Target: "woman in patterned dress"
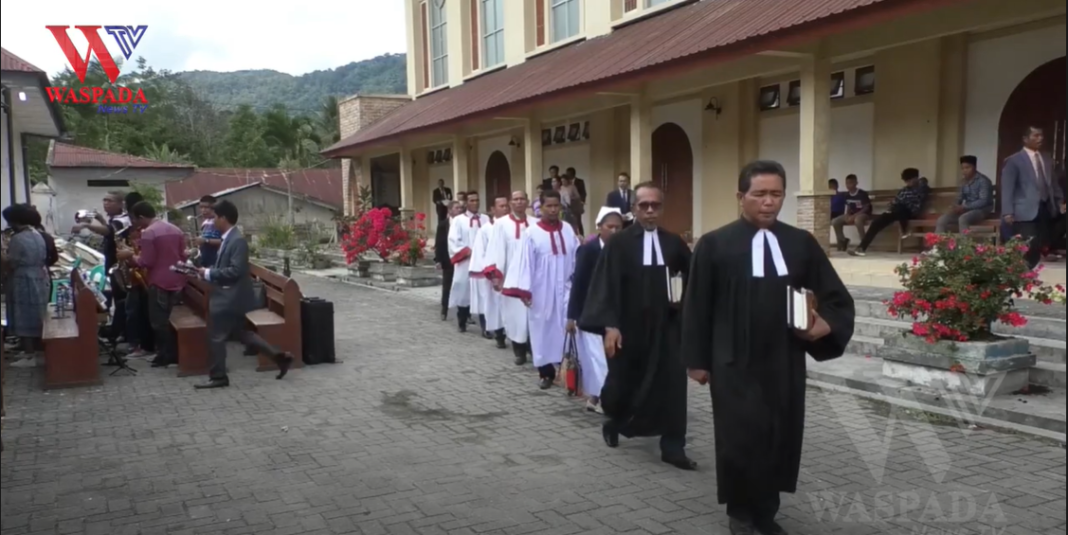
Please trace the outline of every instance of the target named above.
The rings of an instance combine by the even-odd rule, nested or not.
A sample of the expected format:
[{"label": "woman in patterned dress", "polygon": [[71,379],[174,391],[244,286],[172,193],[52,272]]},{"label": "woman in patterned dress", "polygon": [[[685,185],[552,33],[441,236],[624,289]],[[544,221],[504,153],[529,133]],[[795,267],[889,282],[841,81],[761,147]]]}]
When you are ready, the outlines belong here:
[{"label": "woman in patterned dress", "polygon": [[15,205],[4,209],[2,215],[14,232],[2,261],[2,267],[5,278],[6,317],[8,325],[7,334],[19,338],[23,352],[30,353],[36,351],[40,346],[44,319],[47,309],[50,291],[49,275],[46,268],[47,248],[44,239],[34,227],[33,209],[27,205]]}]

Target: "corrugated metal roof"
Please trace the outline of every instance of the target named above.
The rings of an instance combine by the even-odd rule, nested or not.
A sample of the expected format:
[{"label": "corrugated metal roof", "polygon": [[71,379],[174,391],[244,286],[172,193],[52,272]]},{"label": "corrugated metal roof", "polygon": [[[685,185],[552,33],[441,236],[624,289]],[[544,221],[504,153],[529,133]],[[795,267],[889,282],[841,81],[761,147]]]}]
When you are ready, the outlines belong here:
[{"label": "corrugated metal roof", "polygon": [[193,165],[161,162],[145,158],[93,149],[55,141],[48,163],[50,167],[63,168],[129,168],[152,169],[194,169]]},{"label": "corrugated metal roof", "polygon": [[779,45],[769,40],[798,39],[822,28],[826,23],[847,22],[864,14],[894,17],[895,11],[929,9],[955,0],[703,0],[615,30],[607,35],[562,48],[501,71],[471,80],[460,86],[420,98],[395,110],[384,118],[327,149],[324,153],[333,156],[346,149],[474,118],[573,91],[590,91],[596,85],[681,64],[685,60],[704,60],[709,54],[752,53]]},{"label": "corrugated metal roof", "polygon": [[[225,169],[208,168],[199,169],[187,178],[166,183],[166,197],[170,205],[174,206],[197,200],[204,196],[261,183],[274,189],[287,191],[286,179],[278,169]],[[289,174],[294,193],[339,208],[343,207],[343,190],[341,169],[311,169],[296,171]]]},{"label": "corrugated metal roof", "polygon": [[0,47],[0,70],[5,71],[9,71],[31,73],[43,73],[44,71],[17,56],[6,49]]}]

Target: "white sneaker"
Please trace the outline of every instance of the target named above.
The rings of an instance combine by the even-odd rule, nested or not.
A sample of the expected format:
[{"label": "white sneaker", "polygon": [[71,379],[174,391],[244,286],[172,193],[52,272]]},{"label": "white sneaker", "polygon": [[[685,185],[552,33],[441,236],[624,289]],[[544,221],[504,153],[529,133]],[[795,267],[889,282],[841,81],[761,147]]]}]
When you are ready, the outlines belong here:
[{"label": "white sneaker", "polygon": [[591,400],[587,400],[586,407],[586,411],[595,413],[603,415],[604,411],[600,404],[601,403],[595,403]]}]

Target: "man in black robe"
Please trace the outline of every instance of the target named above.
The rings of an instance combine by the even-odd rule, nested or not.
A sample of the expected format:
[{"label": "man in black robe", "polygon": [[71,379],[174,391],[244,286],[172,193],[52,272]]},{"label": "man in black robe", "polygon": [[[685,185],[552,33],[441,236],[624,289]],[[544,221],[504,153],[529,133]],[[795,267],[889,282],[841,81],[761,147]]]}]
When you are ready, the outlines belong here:
[{"label": "man in black robe", "polygon": [[450,201],[444,218],[439,220],[435,238],[435,253],[434,260],[438,269],[442,271],[443,279],[442,285],[441,316],[442,321],[447,321],[451,288],[455,271],[448,250],[448,236],[451,219],[462,211],[462,205],[456,201]]},{"label": "man in black robe", "polygon": [[[842,356],[854,332],[855,303],[814,236],[777,220],[786,195],[784,168],[776,162],[757,161],[746,166],[739,177],[739,198],[743,214],[738,221],[703,236],[695,248],[684,304],[681,351],[691,378],[702,384],[710,383],[713,405],[719,502],[726,505],[732,534],[785,535],[775,520],[780,506],[780,492],[796,493],[802,447],[805,413],[806,353],[822,362]],[[811,290],[817,299],[807,332],[793,329],[788,321],[788,290]]]},{"label": "man in black robe", "polygon": [[681,287],[674,302],[670,296],[670,281],[674,276],[684,280],[689,270],[691,252],[681,237],[657,227],[663,209],[664,193],[652,183],[643,183],[635,189],[634,213],[638,223],[620,232],[607,243],[597,263],[579,326],[583,330],[591,332],[605,331],[604,341],[609,371],[601,396],[602,408],[609,419],[603,427],[603,435],[608,447],[618,447],[620,434],[626,438],[659,436],[663,461],[684,470],[696,470],[696,465],[685,453],[687,422],[687,384],[686,371],[679,354],[681,319]]}]

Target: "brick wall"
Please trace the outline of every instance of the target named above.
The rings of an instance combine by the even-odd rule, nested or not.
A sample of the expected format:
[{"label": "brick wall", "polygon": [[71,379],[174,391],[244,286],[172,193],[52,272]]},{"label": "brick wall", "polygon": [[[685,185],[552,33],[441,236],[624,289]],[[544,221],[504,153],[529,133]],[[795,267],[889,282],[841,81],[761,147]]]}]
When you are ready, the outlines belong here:
[{"label": "brick wall", "polygon": [[[373,124],[412,99],[406,95],[357,95],[340,101],[339,106],[339,129],[341,138],[344,139]],[[345,215],[352,215],[355,211],[355,200],[359,190],[351,184],[362,184],[371,177],[362,177],[361,165],[359,160],[349,159],[342,159],[342,168]]]},{"label": "brick wall", "polygon": [[797,201],[797,226],[812,233],[825,251],[830,252],[831,248],[830,240],[831,220],[831,197],[827,195],[817,195],[813,196],[798,196]]}]

